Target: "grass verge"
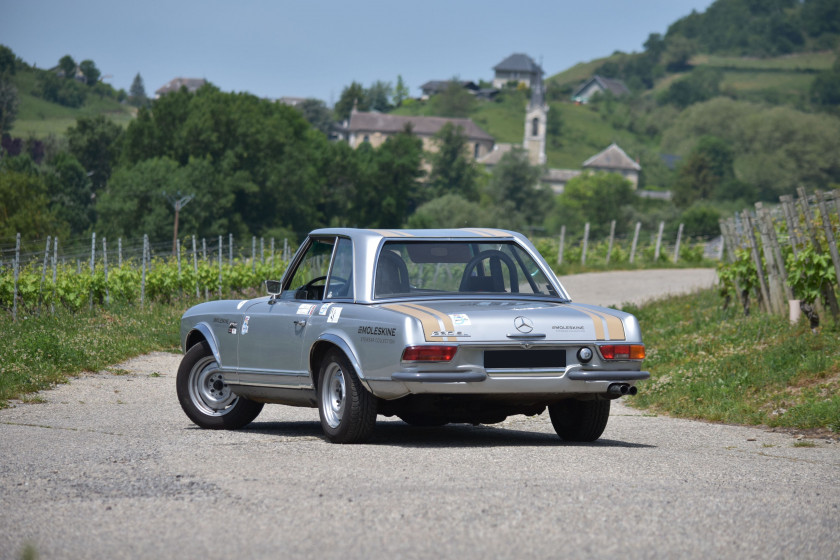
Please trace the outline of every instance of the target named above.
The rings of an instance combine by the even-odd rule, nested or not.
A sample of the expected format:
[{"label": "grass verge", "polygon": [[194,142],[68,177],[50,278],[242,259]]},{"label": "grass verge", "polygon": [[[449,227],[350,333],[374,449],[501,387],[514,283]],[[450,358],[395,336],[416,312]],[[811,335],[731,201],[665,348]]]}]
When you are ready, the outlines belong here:
[{"label": "grass verge", "polygon": [[726,423],[840,432],[840,326],[826,326],[817,334],[813,334],[804,321],[791,326],[785,317],[757,314],[747,318],[735,307],[724,311],[716,291],[708,290],[697,294],[672,298],[639,307],[629,305],[624,308],[639,318],[648,352],[645,368],[651,370],[651,379],[640,386],[639,394],[629,402],[634,406],[673,416]]},{"label": "grass verge", "polygon": [[126,307],[97,308],[78,312],[57,311],[55,316],[47,314],[22,318],[15,322],[7,320],[0,329],[3,343],[0,347],[0,408],[7,406],[9,399],[20,398],[36,403],[29,394],[65,382],[70,377],[86,371],[95,372],[131,357],[155,350],[177,351],[179,347],[179,318],[188,305],[182,302],[169,304],[155,303],[145,309]]}]

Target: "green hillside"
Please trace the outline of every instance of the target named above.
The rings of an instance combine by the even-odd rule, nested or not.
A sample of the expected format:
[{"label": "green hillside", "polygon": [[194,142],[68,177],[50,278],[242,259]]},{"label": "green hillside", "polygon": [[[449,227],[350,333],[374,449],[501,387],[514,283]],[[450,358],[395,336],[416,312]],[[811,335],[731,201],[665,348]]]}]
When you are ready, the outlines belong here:
[{"label": "green hillside", "polygon": [[86,95],[84,103],[78,108],[66,106],[44,99],[40,91],[40,75],[46,71],[23,68],[19,69],[11,79],[18,91],[19,104],[17,117],[13,124],[10,134],[14,137],[28,138],[29,137],[44,138],[50,135],[63,136],[69,127],[75,125],[77,118],[104,115],[123,127],[134,117],[135,109],[111,96],[116,94],[109,85],[99,84]]}]

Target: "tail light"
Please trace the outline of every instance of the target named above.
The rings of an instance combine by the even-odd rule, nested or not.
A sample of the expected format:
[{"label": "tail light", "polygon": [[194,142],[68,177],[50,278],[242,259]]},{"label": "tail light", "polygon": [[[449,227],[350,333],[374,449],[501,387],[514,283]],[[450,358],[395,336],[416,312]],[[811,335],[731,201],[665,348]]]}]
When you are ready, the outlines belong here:
[{"label": "tail light", "polygon": [[599,349],[602,355],[605,360],[625,360],[629,359],[634,360],[643,360],[645,357],[645,345],[600,345]]},{"label": "tail light", "polygon": [[458,347],[456,346],[428,345],[426,346],[410,346],[405,348],[402,357],[402,361],[419,362],[450,362],[454,357]]}]

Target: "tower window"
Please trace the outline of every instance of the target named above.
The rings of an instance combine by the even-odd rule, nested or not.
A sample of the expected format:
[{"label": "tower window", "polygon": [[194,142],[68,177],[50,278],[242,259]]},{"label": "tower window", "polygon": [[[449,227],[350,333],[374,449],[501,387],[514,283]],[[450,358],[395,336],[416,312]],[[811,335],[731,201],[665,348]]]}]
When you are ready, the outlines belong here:
[{"label": "tower window", "polygon": [[539,118],[535,116],[532,120],[532,136],[538,136],[539,134]]}]

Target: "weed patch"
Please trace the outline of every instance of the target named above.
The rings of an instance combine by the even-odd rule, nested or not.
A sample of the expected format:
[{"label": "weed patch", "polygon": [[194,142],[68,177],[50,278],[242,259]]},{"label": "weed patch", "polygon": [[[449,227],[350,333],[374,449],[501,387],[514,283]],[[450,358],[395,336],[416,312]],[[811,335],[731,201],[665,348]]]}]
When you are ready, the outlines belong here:
[{"label": "weed patch", "polygon": [[791,326],[786,318],[759,314],[747,318],[734,309],[722,310],[718,296],[712,289],[697,294],[662,300],[642,307],[628,306],[624,310],[637,314],[648,350],[645,367],[651,371],[651,380],[640,386],[640,393],[630,402],[635,406],[674,416],[729,423],[804,429],[825,428],[840,434],[840,348],[838,327],[834,325],[824,328],[817,334],[812,333],[805,322]]}]

